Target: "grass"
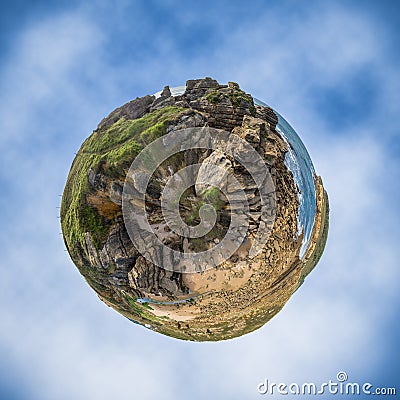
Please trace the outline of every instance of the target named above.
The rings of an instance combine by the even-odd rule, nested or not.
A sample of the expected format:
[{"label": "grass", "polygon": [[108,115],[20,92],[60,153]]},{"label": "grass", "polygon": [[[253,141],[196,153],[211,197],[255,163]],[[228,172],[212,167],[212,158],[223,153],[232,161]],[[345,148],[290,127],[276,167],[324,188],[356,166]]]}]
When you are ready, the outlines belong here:
[{"label": "grass", "polygon": [[213,186],[213,187],[204,190],[201,194],[202,198],[206,201],[204,202],[213,206],[216,211],[218,211],[224,207],[225,206],[225,202],[221,199],[220,194],[221,193],[219,189],[218,188]]},{"label": "grass", "polygon": [[93,242],[96,248],[99,249],[100,245],[106,238],[108,234],[108,228],[107,220],[98,213],[94,207],[82,205],[81,210],[80,217],[82,222],[81,227],[84,232],[90,232],[93,240]]},{"label": "grass", "polygon": [[148,302],[143,302],[142,305],[144,308],[151,310],[153,310],[153,309],[149,304]]},{"label": "grass", "polygon": [[[229,98],[233,107],[238,108],[243,102],[248,103],[249,109],[252,116],[256,116],[256,109],[252,97],[241,90],[235,90],[237,89],[231,91]],[[213,90],[205,95],[208,102],[215,105],[221,102],[224,97],[227,97],[223,93],[217,90]]]},{"label": "grass", "polygon": [[216,104],[220,102],[221,102],[223,96],[222,93],[216,90],[212,90],[211,92],[207,93],[205,97],[206,97],[207,101],[212,104]]},{"label": "grass", "polygon": [[218,188],[213,186],[213,187],[204,190],[200,193],[198,198],[194,201],[187,201],[187,197],[195,195],[189,190],[186,190],[181,197],[176,199],[176,202],[187,205],[191,210],[185,215],[184,219],[186,223],[192,224],[196,221],[196,224],[200,222],[199,211],[201,207],[207,204],[212,205],[216,212],[221,209],[225,206],[225,202],[221,199],[220,194],[221,193]]},{"label": "grass", "polygon": [[[64,237],[72,257],[75,253],[77,244],[80,244],[82,248],[85,248],[85,242],[83,234],[84,229],[88,227],[86,221],[83,221],[82,214],[87,214],[87,206],[84,201],[84,194],[89,192],[89,184],[87,176],[88,169],[99,161],[98,155],[89,155],[85,157],[79,152],[76,157],[71,168],[63,195],[61,207],[61,221]],[[93,215],[90,219],[94,220]]]},{"label": "grass", "polygon": [[85,152],[90,152],[99,154],[103,154],[112,149],[117,148],[122,144],[135,137],[143,145],[150,143],[144,140],[147,139],[147,135],[151,137],[155,136],[160,137],[162,134],[163,123],[168,120],[176,116],[179,112],[184,110],[183,108],[170,106],[152,112],[136,120],[127,120],[122,118],[109,127],[103,130],[94,131],[92,135],[87,139],[82,146]]},{"label": "grass", "polygon": [[129,311],[132,315],[136,317],[138,322],[145,323],[152,322],[156,324],[156,325],[160,325],[161,323],[158,317],[153,314],[148,312],[147,310],[153,310],[147,303],[138,303],[136,298],[132,297],[126,293],[124,293],[124,296],[129,305]]},{"label": "grass", "polygon": [[250,112],[252,116],[256,116],[256,110],[253,101],[252,97],[240,90],[235,90],[231,92],[230,98],[231,102],[234,107],[238,107],[240,106],[242,102],[248,103]]},{"label": "grass", "polygon": [[131,163],[145,145],[166,133],[168,121],[180,114],[185,109],[177,107],[166,107],[148,114],[141,118],[134,120],[126,120],[122,118],[109,127],[94,132],[83,144],[76,156],[71,167],[63,195],[61,207],[61,221],[62,229],[67,246],[74,261],[80,261],[79,253],[86,248],[84,234],[90,231],[95,247],[100,249],[106,239],[112,222],[101,216],[96,208],[88,206],[86,196],[93,190],[90,186],[88,179],[88,172],[91,167],[95,173],[102,167],[104,173],[111,178],[119,178],[123,180]]}]

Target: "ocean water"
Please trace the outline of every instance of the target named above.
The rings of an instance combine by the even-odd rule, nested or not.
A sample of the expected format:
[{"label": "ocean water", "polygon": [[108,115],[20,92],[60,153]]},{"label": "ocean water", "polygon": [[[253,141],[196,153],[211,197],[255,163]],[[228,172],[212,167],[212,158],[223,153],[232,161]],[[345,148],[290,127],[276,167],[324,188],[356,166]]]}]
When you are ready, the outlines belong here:
[{"label": "ocean water", "polygon": [[[275,110],[274,111],[278,118],[278,123],[276,129],[281,135],[287,144],[289,149],[285,156],[285,164],[292,173],[297,187],[299,203],[298,222],[298,234],[304,233],[303,241],[300,252],[300,258],[304,255],[311,237],[311,234],[313,229],[316,211],[316,195],[314,179],[315,175],[315,170],[308,152],[299,136],[287,121]],[[258,105],[267,106],[264,102],[254,98],[254,103]]]},{"label": "ocean water", "polygon": [[[304,255],[311,237],[311,234],[313,229],[316,211],[316,195],[314,179],[315,175],[315,170],[308,152],[299,136],[291,126],[279,113],[274,110],[278,118],[277,130],[281,135],[287,144],[289,149],[285,156],[285,164],[292,173],[297,187],[297,193],[299,201],[299,210],[297,218],[298,226],[298,236],[304,231],[304,235],[300,252],[300,258]],[[185,90],[185,86],[170,88],[172,96],[182,95]],[[253,97],[255,105],[267,106],[267,104]],[[161,91],[154,94],[156,97],[160,97]]]},{"label": "ocean water", "polygon": [[[186,88],[186,86],[178,86],[176,87],[170,88],[171,94],[172,96],[176,96],[181,95],[185,92]],[[161,96],[162,91],[159,91],[153,94],[157,98]]]},{"label": "ocean water", "polygon": [[299,205],[298,222],[298,231],[299,235],[304,229],[304,237],[300,252],[300,257],[303,256],[307,248],[311,235],[313,229],[316,211],[316,195],[314,179],[315,175],[315,171],[310,157],[303,143],[300,138],[294,130],[284,118],[280,114],[276,113],[278,116],[278,122],[277,129],[289,146],[289,150],[285,156],[285,164],[292,173],[298,190]]}]

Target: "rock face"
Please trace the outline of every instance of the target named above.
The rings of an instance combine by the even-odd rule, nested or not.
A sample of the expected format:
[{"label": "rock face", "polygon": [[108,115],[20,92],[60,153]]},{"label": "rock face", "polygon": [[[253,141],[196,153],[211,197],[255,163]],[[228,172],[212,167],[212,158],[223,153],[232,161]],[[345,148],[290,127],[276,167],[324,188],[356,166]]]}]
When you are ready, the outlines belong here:
[{"label": "rock face", "polygon": [[[178,338],[197,341],[226,339],[242,335],[261,327],[279,311],[319,260],[325,244],[328,228],[328,203],[321,179],[315,176],[317,194],[317,211],[311,240],[304,257],[300,257],[302,235],[298,235],[299,198],[293,175],[284,163],[288,145],[277,130],[278,117],[271,108],[255,104],[252,96],[242,91],[237,83],[222,85],[210,78],[187,81],[185,92],[174,97],[167,85],[158,97],[148,95],[131,101],[115,110],[100,122],[97,128],[83,144],[72,165],[64,191],[61,208],[61,221],[65,244],[74,263],[101,300],[128,318],[159,332]],[[244,140],[264,161],[272,177],[275,213],[270,235],[257,255],[249,258],[249,249],[256,239],[257,231],[270,223],[263,213],[263,204],[259,188],[250,174],[236,158],[220,152],[203,149],[187,150],[161,163],[147,185],[145,206],[150,226],[162,243],[172,249],[190,253],[204,252],[220,243],[230,226],[232,207],[224,193],[226,187],[229,193],[229,178],[233,176],[245,199],[248,228],[244,229],[245,239],[231,256],[215,267],[192,273],[171,270],[150,262],[128,235],[122,208],[124,186],[131,163],[146,145],[159,138],[182,129],[205,127],[221,129]],[[176,174],[183,168],[199,163],[196,182],[180,196],[178,208],[182,219],[192,232],[200,223],[204,206],[213,208],[215,216],[214,226],[200,237],[185,237],[167,225],[160,204],[174,190],[163,190],[168,183],[174,189],[174,179],[183,179]],[[140,170],[130,177],[133,190],[140,188],[146,177]],[[162,254],[153,254],[164,263]],[[229,195],[234,198],[236,188]]]}]

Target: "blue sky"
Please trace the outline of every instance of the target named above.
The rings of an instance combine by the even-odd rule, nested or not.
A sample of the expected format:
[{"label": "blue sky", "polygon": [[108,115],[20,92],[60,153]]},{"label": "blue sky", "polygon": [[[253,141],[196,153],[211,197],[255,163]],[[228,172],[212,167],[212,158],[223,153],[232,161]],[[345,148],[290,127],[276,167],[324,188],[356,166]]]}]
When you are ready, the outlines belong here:
[{"label": "blue sky", "polygon": [[[396,386],[400,392],[399,309],[399,171],[400,59],[399,4],[395,1],[202,1],[58,1],[2,2],[0,17],[0,154],[1,271],[0,288],[0,398],[15,399],[134,399],[258,399],[257,385],[266,378],[278,382],[323,382],[335,377],[339,369],[347,372],[351,381],[368,381],[377,386]],[[60,198],[74,153],[104,115],[134,97],[156,92],[166,84],[175,86],[208,75],[222,82],[237,81],[243,89],[277,109],[299,132],[328,191],[331,204],[331,231],[323,260],[277,317],[262,329],[238,339],[219,343],[186,343],[156,334],[133,324],[102,304],[77,272],[65,252],[57,217]]]}]

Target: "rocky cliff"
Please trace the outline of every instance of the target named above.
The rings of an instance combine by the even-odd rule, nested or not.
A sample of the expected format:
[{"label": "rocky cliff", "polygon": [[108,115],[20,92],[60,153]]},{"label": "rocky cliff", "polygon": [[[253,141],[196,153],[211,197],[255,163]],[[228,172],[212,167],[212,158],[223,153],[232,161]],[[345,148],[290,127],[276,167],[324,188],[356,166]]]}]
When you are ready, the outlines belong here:
[{"label": "rocky cliff", "polygon": [[[165,334],[188,340],[220,340],[242,335],[261,326],[279,311],[318,260],[311,261],[315,252],[323,253],[318,244],[324,228],[327,233],[327,219],[320,218],[314,229],[312,246],[308,249],[306,261],[298,259],[302,239],[297,233],[297,217],[299,202],[295,182],[284,161],[288,146],[276,130],[278,119],[272,108],[255,105],[252,96],[242,91],[237,83],[222,85],[210,78],[187,81],[185,93],[173,97],[167,85],[159,97],[147,96],[133,100],[115,110],[100,122],[97,128],[82,145],[71,167],[63,196],[61,210],[61,222],[66,246],[74,263],[102,301],[130,319]],[[193,187],[181,197],[179,207],[183,221],[194,226],[199,222],[199,204],[208,204],[218,211],[214,228],[201,238],[188,239],[165,228],[160,202],[169,177],[184,167],[196,163],[201,164],[202,182],[212,182],[218,178],[209,173],[208,165],[221,165],[236,177],[244,191],[249,209],[248,214],[249,228],[246,234],[246,240],[232,256],[216,267],[197,273],[184,273],[166,269],[152,263],[138,251],[127,232],[121,207],[125,179],[131,163],[144,147],[159,137],[182,128],[208,127],[221,129],[246,140],[265,161],[274,183],[276,200],[276,214],[271,233],[261,252],[250,260],[248,256],[248,247],[254,240],[255,234],[262,223],[260,194],[250,175],[234,158],[201,149],[189,150],[161,164],[149,183],[146,194],[146,209],[151,227],[159,233],[163,243],[173,249],[189,252],[200,252],[211,248],[223,238],[230,224],[230,206],[220,192]],[[318,208],[326,212],[327,196],[318,195]],[[319,186],[323,192],[322,181],[318,181]]]}]

